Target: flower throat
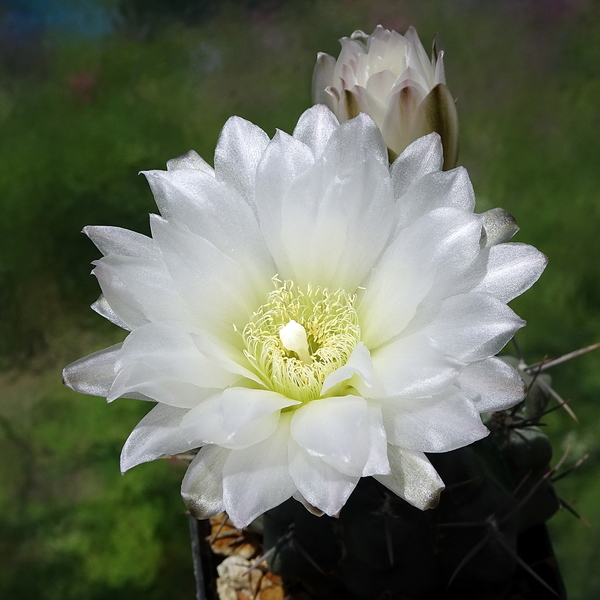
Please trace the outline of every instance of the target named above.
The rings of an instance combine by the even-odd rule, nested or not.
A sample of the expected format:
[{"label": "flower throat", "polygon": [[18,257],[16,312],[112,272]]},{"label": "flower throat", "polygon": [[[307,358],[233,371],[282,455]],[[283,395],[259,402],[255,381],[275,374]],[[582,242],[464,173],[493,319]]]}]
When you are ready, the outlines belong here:
[{"label": "flower throat", "polygon": [[326,288],[307,286],[306,290],[301,290],[290,280],[282,282],[274,280],[279,286],[267,295],[267,301],[254,314],[242,333],[245,348],[244,353],[257,374],[268,388],[296,400],[306,402],[320,397],[322,385],[328,375],[346,363],[360,339],[360,329],[354,305],[357,296],[347,294],[342,288],[332,293]]}]

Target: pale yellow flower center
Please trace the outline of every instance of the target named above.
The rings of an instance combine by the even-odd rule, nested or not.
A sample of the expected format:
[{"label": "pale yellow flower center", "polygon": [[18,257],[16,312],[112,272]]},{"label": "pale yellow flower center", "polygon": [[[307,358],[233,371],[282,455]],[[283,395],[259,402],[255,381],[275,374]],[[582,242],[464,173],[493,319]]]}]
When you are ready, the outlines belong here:
[{"label": "pale yellow flower center", "polygon": [[323,382],[329,374],[345,364],[360,340],[360,329],[355,308],[356,295],[347,294],[342,288],[332,293],[326,288],[308,286],[306,290],[301,290],[291,281],[287,280],[267,295],[267,301],[254,314],[242,333],[246,356],[256,373],[268,388],[296,400],[307,402],[320,396]]}]

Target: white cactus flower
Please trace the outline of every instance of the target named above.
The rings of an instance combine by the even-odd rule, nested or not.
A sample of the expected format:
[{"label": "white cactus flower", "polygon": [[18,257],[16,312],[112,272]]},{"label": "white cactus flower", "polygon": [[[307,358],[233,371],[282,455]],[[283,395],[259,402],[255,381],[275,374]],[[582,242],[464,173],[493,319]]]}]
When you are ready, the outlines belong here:
[{"label": "white cactus flower", "polygon": [[342,50],[337,60],[326,53],[319,53],[313,76],[313,99],[315,103],[324,103],[333,111],[341,122],[352,118],[362,111],[371,116],[382,132],[388,147],[396,157],[413,141],[424,135],[435,131],[441,135],[444,149],[444,168],[449,169],[456,165],[458,150],[458,121],[454,100],[446,84],[443,60],[443,51],[437,52],[429,59],[414,28],[410,27],[405,36],[386,29],[379,25],[370,36],[358,30],[349,37],[341,38]]},{"label": "white cactus flower", "polygon": [[168,170],[146,172],[161,215],[151,215],[152,238],[114,227],[86,227],[85,232],[104,254],[93,269],[104,293],[93,309],[130,332],[125,341],[73,363],[63,371],[67,386],[84,393],[115,398],[132,396],[157,403],[133,431],[122,452],[121,470],[161,457],[200,448],[183,481],[182,496],[193,514],[202,519],[225,510],[239,529],[292,496],[314,511],[337,515],[362,476],[372,476],[420,510],[435,506],[444,484],[424,454],[451,451],[488,435],[479,414],[512,406],[523,398],[523,384],[516,371],[494,356],[523,324],[506,303],[529,287],[541,274],[547,259],[532,246],[503,242],[501,233],[486,245],[482,215],[473,214],[475,199],[468,175],[463,168],[442,172],[442,148],[437,133],[414,141],[390,167],[387,148],[375,123],[364,113],[340,126],[328,108],[318,105],[302,114],[292,136],[278,131],[271,141],[261,129],[235,116],[225,124],[217,145],[214,170],[194,152],[168,162]]}]

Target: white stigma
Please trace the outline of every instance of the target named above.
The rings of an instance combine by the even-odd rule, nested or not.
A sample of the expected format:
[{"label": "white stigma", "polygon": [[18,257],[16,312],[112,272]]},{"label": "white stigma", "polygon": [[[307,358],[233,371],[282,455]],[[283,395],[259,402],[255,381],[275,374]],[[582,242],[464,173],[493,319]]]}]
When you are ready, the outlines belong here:
[{"label": "white stigma", "polygon": [[313,361],[312,357],[309,352],[306,330],[302,325],[294,320],[290,320],[287,324],[280,329],[279,336],[282,343],[286,350],[295,352],[302,361],[306,363],[312,363]]}]

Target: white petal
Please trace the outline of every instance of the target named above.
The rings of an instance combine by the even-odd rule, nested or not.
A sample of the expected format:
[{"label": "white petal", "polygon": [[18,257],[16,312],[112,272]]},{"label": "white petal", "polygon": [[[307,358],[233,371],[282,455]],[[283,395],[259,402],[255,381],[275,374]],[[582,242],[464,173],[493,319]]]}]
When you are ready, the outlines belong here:
[{"label": "white petal", "polygon": [[336,67],[339,67],[350,62],[354,59],[355,60],[366,52],[366,48],[364,43],[354,38],[358,38],[362,36],[367,37],[362,31],[355,31],[351,37],[344,37],[339,40],[342,47],[342,49],[338,58]]},{"label": "white petal", "polygon": [[210,445],[202,447],[190,465],[182,482],[181,491],[182,497],[192,516],[198,519],[205,519],[223,512],[224,508],[223,499],[223,467],[231,451]]},{"label": "white petal", "polygon": [[284,196],[282,205],[281,238],[294,281],[303,287],[309,284],[322,286],[334,290],[342,287],[348,292],[353,291],[361,282],[374,264],[385,244],[392,225],[391,213],[393,206],[390,181],[387,168],[374,159],[367,158],[362,162],[354,164],[342,171],[335,169],[324,159],[320,161],[294,180]]},{"label": "white petal", "polygon": [[[365,87],[367,91],[383,105],[387,101],[390,91],[398,79],[398,74],[388,69],[383,69],[371,75],[368,79]],[[378,119],[373,119],[378,123]]]},{"label": "white petal", "polygon": [[400,338],[372,352],[372,357],[375,373],[373,389],[358,388],[365,396],[373,398],[397,396],[422,396],[434,394],[444,389],[454,381],[458,376],[461,363],[455,359],[449,357],[423,334],[416,334],[406,338]]},{"label": "white petal", "polygon": [[257,126],[235,115],[226,122],[220,134],[217,144],[214,157],[216,178],[221,181],[225,181],[236,189],[250,205],[254,206],[254,191],[256,168],[269,141],[267,134]]},{"label": "white petal", "polygon": [[123,320],[119,318],[117,314],[113,311],[103,294],[101,294],[97,300],[89,306],[94,311],[108,320],[114,324],[126,330],[130,331],[131,329]]},{"label": "white petal", "polygon": [[328,162],[334,165],[347,166],[350,159],[359,162],[368,157],[374,158],[388,168],[388,157],[387,148],[383,140],[380,130],[374,122],[368,115],[361,113],[355,118],[342,124],[332,133],[323,155]]},{"label": "white petal", "polygon": [[315,159],[320,158],[332,134],[339,125],[337,118],[328,108],[321,104],[318,104],[303,113],[298,121],[293,133],[293,137],[301,141],[309,147],[313,153]]},{"label": "white petal", "polygon": [[388,448],[386,432],[384,427],[381,408],[379,404],[368,402],[370,437],[371,445],[368,458],[362,473],[363,476],[367,476],[381,474],[390,474],[390,466],[387,453]]},{"label": "white petal", "polygon": [[419,243],[418,236],[411,235],[411,229],[402,232],[388,247],[372,271],[364,285],[365,290],[359,305],[361,324],[362,338],[369,347],[373,349],[402,332],[414,316],[419,305],[429,292],[433,284],[435,273],[435,264],[431,255],[437,250],[431,243]]},{"label": "white petal", "polygon": [[285,253],[282,243],[281,220],[281,208],[283,196],[293,180],[315,162],[311,149],[300,141],[278,130],[273,139],[268,145],[258,166],[256,174],[256,205],[260,226],[266,242],[279,270],[279,274],[285,277],[286,269],[289,273],[289,268],[285,262]]},{"label": "white petal", "polygon": [[408,56],[407,59],[408,63],[421,73],[428,75],[427,82],[430,87],[433,83],[432,77],[433,75],[433,71],[431,63],[425,51],[417,33],[414,27],[410,26],[404,37],[409,43],[407,51]]},{"label": "white petal", "polygon": [[311,455],[290,438],[289,453],[290,459],[289,470],[296,486],[305,500],[313,506],[330,516],[337,516],[357,484],[359,477],[344,474],[326,463],[319,457]]},{"label": "white petal", "polygon": [[124,473],[136,465],[154,460],[163,457],[185,452],[191,448],[186,439],[179,428],[180,423],[187,410],[158,403],[138,424],[128,438],[122,450],[120,461],[121,472]]},{"label": "white petal", "polygon": [[485,236],[483,241],[486,247],[492,246],[499,243],[508,242],[520,229],[516,222],[515,218],[508,212],[501,208],[494,208],[482,213],[483,221],[483,225]]},{"label": "white petal", "polygon": [[359,342],[353,351],[345,365],[337,369],[327,376],[323,383],[321,394],[325,394],[338,384],[349,379],[355,374],[359,375],[367,387],[372,386],[373,376],[373,367],[369,351],[363,342]]},{"label": "white petal", "polygon": [[391,171],[395,197],[399,198],[405,194],[412,183],[427,174],[441,171],[443,162],[443,155],[441,139],[438,133],[431,133],[418,139],[409,145],[392,164]]},{"label": "white petal", "polygon": [[324,512],[309,503],[299,491],[297,491],[291,496],[296,500],[302,504],[307,511],[316,516],[319,517],[323,516]]},{"label": "white petal", "polygon": [[123,228],[106,226],[86,226],[83,231],[93,242],[102,253],[103,255],[116,254],[125,256],[155,258],[157,257],[157,250],[152,239],[146,236]]},{"label": "white petal", "polygon": [[[410,125],[414,120],[423,96],[421,90],[414,85],[404,81],[402,86],[394,92],[387,102],[383,119],[382,131],[388,148],[397,154],[402,152],[401,156],[410,148],[409,144],[414,138]],[[433,156],[427,154],[420,148],[412,150],[412,154],[405,155],[403,160],[398,164],[399,156],[392,166],[392,176],[394,180],[394,188],[396,197],[403,195],[414,178],[420,177],[425,173],[436,170],[440,170],[435,161],[436,147]],[[415,154],[417,150],[422,156],[423,161],[420,165]],[[432,143],[427,145],[438,146]]]},{"label": "white petal", "polygon": [[425,455],[421,452],[413,451],[390,445],[388,449],[388,455],[392,471],[391,475],[375,475],[374,478],[410,504],[422,510],[434,508],[438,504],[440,495],[445,486],[443,482]]},{"label": "white petal", "polygon": [[401,447],[424,452],[446,452],[465,446],[486,436],[489,432],[482,422],[478,411],[470,400],[463,392],[450,390],[433,398],[389,399],[382,401],[382,411],[388,442]]},{"label": "white petal", "polygon": [[166,165],[168,171],[179,170],[198,170],[209,174],[213,177],[215,176],[214,169],[199,155],[193,150],[191,150],[186,153],[178,157],[169,160]]},{"label": "white petal", "polygon": [[230,448],[245,448],[263,441],[275,431],[279,420],[279,410],[299,403],[274,392],[237,387],[233,387],[205,400],[185,415],[180,426],[190,441],[195,441],[197,445],[208,443]]},{"label": "white petal", "polygon": [[149,399],[180,408],[192,408],[206,398],[220,391],[216,388],[200,387],[194,384],[176,379],[167,375],[140,362],[134,361],[121,368],[114,380],[107,398],[109,402],[117,398],[122,397]]},{"label": "white petal", "polygon": [[173,281],[160,261],[146,258],[110,255],[95,262],[93,274],[97,277],[105,298],[113,312],[126,324],[129,329],[134,329],[150,321],[172,320],[194,323],[194,318],[185,305],[181,297],[174,288]]},{"label": "white petal", "polygon": [[160,249],[174,285],[186,302],[197,323],[204,329],[223,337],[234,337],[232,323],[243,329],[253,311],[262,303],[257,296],[244,268],[236,261],[226,255],[206,239],[181,230],[177,226],[155,216],[151,221],[152,234]]},{"label": "white petal", "polygon": [[[103,292],[102,296],[110,309],[129,331],[149,322],[147,311],[140,301],[144,296],[144,279],[149,280],[144,275],[154,270],[154,264],[148,264],[140,261],[139,268],[135,268],[139,265],[129,263],[107,262],[97,261],[92,273],[96,277]],[[155,299],[156,295],[149,293],[146,298]],[[142,274],[142,281],[138,280],[138,274]],[[128,285],[135,281],[134,285]]]},{"label": "white petal", "polygon": [[333,110],[334,106],[329,106],[331,97],[325,91],[326,88],[333,84],[333,79],[336,60],[331,56],[323,52],[319,52],[313,73],[312,84],[312,92],[313,102],[317,104],[321,103],[327,105]]},{"label": "white petal", "polygon": [[477,361],[497,354],[512,337],[517,330],[524,326],[525,322],[516,315],[506,304],[486,294],[472,292],[451,297],[444,301],[437,316],[422,332],[428,335],[447,352],[458,359],[467,362]]},{"label": "white petal", "polygon": [[246,527],[249,523],[261,514],[287,500],[296,491],[296,487],[290,475],[288,461],[289,415],[282,415],[277,429],[273,435],[261,443],[243,450],[232,450],[225,464],[223,471],[223,498],[225,509],[233,524],[239,529]]},{"label": "white petal", "polygon": [[116,373],[115,364],[121,350],[122,342],[89,355],[78,360],[65,367],[62,374],[63,383],[70,388],[78,392],[91,395],[106,397],[115,378]]},{"label": "white petal", "polygon": [[208,358],[210,359],[211,363],[218,365],[221,369],[253,381],[262,387],[263,384],[259,377],[252,372],[247,368],[248,362],[243,355],[243,351],[238,346],[227,343],[226,341],[205,331],[199,331],[197,330],[190,333],[191,337],[199,351]]},{"label": "white petal", "polygon": [[461,291],[457,286],[476,262],[480,253],[481,220],[479,216],[452,208],[442,208],[424,216],[410,227],[402,231],[385,252],[365,285],[366,291],[360,311],[363,322],[363,339],[371,350],[402,331],[406,335],[418,331],[432,319],[438,309],[440,300]]},{"label": "white petal", "polygon": [[457,382],[461,389],[475,397],[475,406],[479,412],[493,412],[507,409],[515,405],[525,397],[526,385],[516,370],[499,358],[492,357],[481,361],[473,363],[464,368]]},{"label": "white petal", "polygon": [[291,435],[296,442],[310,453],[321,458],[330,465],[342,472],[352,476],[361,476],[368,459],[371,445],[367,402],[363,398],[356,396],[344,396],[314,400],[296,410],[292,418]]},{"label": "white petal", "polygon": [[490,247],[485,266],[485,276],[473,287],[473,291],[487,293],[497,298],[503,302],[508,302],[521,294],[532,286],[538,279],[547,265],[548,260],[545,255],[532,246],[519,243],[502,243]]},{"label": "white petal", "polygon": [[191,335],[185,331],[172,324],[162,323],[151,323],[138,328],[130,334],[125,341],[117,363],[118,369],[135,362],[140,363],[172,379],[194,384],[204,388],[223,388],[231,385],[239,379],[238,375],[222,368],[220,364],[209,355],[200,352]]},{"label": "white petal", "polygon": [[424,215],[439,208],[450,207],[468,212],[472,212],[475,206],[475,195],[467,171],[462,167],[458,167],[449,171],[437,171],[428,173],[413,181],[404,194],[397,202],[399,223],[405,227]]},{"label": "white petal", "polygon": [[[255,214],[250,207],[233,187],[217,180],[203,172],[191,170],[177,170],[172,172],[158,171],[149,171],[145,173],[163,216],[207,240],[226,255],[240,263],[259,285],[267,285],[274,272],[274,267],[260,231]],[[158,217],[151,217],[154,221]]]}]

